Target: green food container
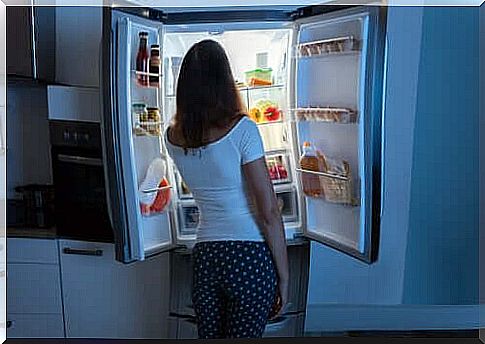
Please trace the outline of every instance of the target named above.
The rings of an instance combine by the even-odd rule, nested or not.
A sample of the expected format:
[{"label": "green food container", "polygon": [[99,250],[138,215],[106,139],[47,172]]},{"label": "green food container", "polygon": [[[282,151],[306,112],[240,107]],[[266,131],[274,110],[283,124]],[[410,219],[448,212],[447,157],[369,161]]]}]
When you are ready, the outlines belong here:
[{"label": "green food container", "polygon": [[260,68],[245,72],[246,81],[249,85],[251,79],[254,78],[260,79],[265,81],[272,82],[272,69],[270,68]]}]

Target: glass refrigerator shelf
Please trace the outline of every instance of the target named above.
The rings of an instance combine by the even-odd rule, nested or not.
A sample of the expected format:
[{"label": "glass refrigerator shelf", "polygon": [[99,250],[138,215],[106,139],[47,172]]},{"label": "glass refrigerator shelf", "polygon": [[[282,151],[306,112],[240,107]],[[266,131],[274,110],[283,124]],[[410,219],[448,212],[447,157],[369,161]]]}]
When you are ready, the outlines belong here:
[{"label": "glass refrigerator shelf", "polygon": [[254,122],[259,126],[262,126],[274,124],[279,124],[284,123],[283,119],[279,118],[281,119],[270,121],[258,122]]},{"label": "glass refrigerator shelf", "polygon": [[275,85],[271,85],[253,86],[238,86],[238,90],[246,92],[263,90],[272,89],[282,89],[286,86],[283,84],[273,84]]}]

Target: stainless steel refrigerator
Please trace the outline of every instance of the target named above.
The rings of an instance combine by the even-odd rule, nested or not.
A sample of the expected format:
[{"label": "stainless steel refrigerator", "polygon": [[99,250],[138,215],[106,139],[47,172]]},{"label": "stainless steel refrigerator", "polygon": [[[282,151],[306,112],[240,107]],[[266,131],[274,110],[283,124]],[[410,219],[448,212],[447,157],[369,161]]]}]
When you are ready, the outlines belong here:
[{"label": "stainless steel refrigerator", "polygon": [[[181,59],[193,43],[208,38],[220,42],[227,51],[233,72],[250,117],[257,122],[264,142],[268,167],[278,197],[288,242],[304,238],[325,245],[370,264],[378,258],[379,226],[381,195],[381,137],[384,67],[385,11],[380,7],[350,6],[317,6],[293,8],[275,6],[269,9],[252,8],[243,10],[166,12],[152,8],[105,9],[102,64],[104,99],[103,119],[104,149],[110,216],[115,232],[117,260],[128,263],[161,253],[193,246],[198,218],[197,206],[166,151],[161,134],[168,125],[175,111],[175,86]],[[148,45],[159,44],[162,64],[160,73],[145,74],[136,68],[140,32],[148,32]],[[162,159],[165,165],[165,183],[146,189],[142,187],[150,165],[156,159]],[[317,172],[299,164],[304,142],[309,142],[321,153],[320,168]],[[161,115],[159,120],[140,119],[133,104],[158,109]],[[161,211],[145,212],[140,203],[158,198],[168,201]],[[159,79],[159,86],[140,86],[139,80],[145,78]],[[318,193],[310,196],[308,184],[318,188]]]}]

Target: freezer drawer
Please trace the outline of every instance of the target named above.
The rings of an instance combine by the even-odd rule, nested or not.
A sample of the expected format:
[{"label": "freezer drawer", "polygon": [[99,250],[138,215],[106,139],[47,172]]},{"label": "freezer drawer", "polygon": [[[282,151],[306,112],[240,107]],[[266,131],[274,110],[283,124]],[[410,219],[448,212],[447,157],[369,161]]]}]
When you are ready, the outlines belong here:
[{"label": "freezer drawer", "polygon": [[194,236],[196,233],[196,229],[198,224],[199,218],[200,213],[195,203],[179,203],[179,209],[178,213],[179,217],[179,234],[181,237]]},{"label": "freezer drawer", "polygon": [[299,313],[297,314],[284,315],[267,324],[263,337],[299,337],[303,336],[304,330],[304,323],[305,319],[304,317],[304,313]]},{"label": "freezer drawer", "polygon": [[[304,323],[305,319],[303,313],[284,315],[278,318],[274,321],[269,322],[266,327],[262,337],[302,337],[304,332]],[[169,321],[171,330],[168,331],[171,335],[170,339],[197,339],[198,337],[196,322],[194,318],[172,317]]]},{"label": "freezer drawer", "polygon": [[275,190],[278,204],[281,212],[282,218],[285,223],[293,223],[298,221],[297,193],[295,187],[288,190],[280,189]]},{"label": "freezer drawer", "polygon": [[[171,285],[170,290],[170,312],[181,314],[194,314],[193,311],[191,298],[192,288],[192,256],[188,250],[187,253],[183,254],[175,252],[171,253],[170,262]],[[296,312],[305,311],[308,285],[309,253],[309,243],[307,242],[300,245],[288,246],[289,274],[290,274],[289,291],[289,302],[287,312]]]}]

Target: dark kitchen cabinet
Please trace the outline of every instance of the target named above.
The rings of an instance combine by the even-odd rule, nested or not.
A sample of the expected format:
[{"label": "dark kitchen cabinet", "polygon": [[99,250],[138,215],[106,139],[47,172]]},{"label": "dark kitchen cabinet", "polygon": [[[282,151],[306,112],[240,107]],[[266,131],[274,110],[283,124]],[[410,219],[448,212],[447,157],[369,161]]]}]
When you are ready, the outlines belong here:
[{"label": "dark kitchen cabinet", "polygon": [[56,6],[55,11],[56,28],[55,32],[56,40],[56,63],[55,67],[56,83],[70,86],[99,88],[101,79],[100,66],[102,31],[102,17],[103,7],[97,6]]},{"label": "dark kitchen cabinet", "polygon": [[56,42],[55,27],[55,7],[39,6],[7,6],[6,11],[6,20],[7,72],[8,76],[24,77],[46,82],[53,82],[55,79],[55,59],[56,51],[55,46]]}]

